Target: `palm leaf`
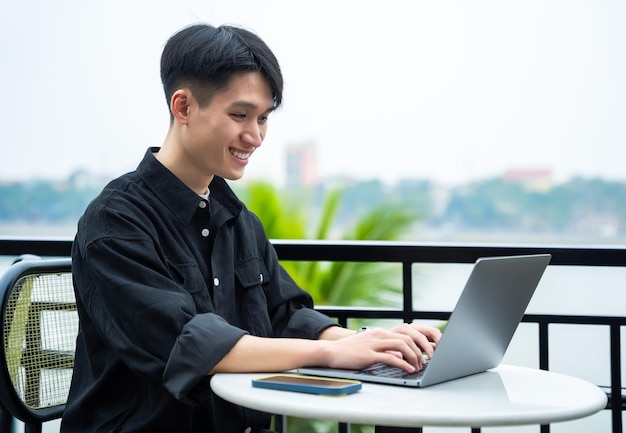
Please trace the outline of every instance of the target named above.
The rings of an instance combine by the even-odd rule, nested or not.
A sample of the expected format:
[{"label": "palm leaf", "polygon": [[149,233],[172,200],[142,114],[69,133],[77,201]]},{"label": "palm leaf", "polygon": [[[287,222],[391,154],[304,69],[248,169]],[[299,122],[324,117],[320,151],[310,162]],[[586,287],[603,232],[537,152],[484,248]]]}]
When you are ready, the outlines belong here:
[{"label": "palm leaf", "polygon": [[[399,301],[402,291],[398,264],[373,263],[335,262],[281,262],[297,283],[312,295],[316,303],[321,305],[364,306],[393,306]],[[293,200],[285,200],[270,183],[263,182],[250,183],[247,190],[243,195],[250,209],[257,214],[262,221],[269,237],[273,239],[305,239],[308,227],[305,201],[308,196],[300,191]],[[403,210],[399,205],[381,204],[366,212],[358,218],[352,229],[344,233],[342,240],[396,240],[408,231],[417,219],[417,215]],[[327,239],[332,231],[345,191],[338,189],[334,189],[327,193],[321,208],[320,218],[311,238],[320,240]]]}]

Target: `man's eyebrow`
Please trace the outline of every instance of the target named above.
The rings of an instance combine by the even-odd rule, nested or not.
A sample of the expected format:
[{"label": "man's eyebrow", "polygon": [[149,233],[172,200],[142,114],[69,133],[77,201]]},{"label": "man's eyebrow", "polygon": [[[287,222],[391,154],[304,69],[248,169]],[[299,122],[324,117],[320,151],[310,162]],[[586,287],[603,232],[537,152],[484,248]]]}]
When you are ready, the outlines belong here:
[{"label": "man's eyebrow", "polygon": [[[236,101],[230,105],[233,107],[236,108],[250,109],[251,110],[258,109],[258,106],[248,101],[243,100],[241,101]],[[277,108],[273,105],[272,105],[263,112],[267,113],[272,112]]]}]

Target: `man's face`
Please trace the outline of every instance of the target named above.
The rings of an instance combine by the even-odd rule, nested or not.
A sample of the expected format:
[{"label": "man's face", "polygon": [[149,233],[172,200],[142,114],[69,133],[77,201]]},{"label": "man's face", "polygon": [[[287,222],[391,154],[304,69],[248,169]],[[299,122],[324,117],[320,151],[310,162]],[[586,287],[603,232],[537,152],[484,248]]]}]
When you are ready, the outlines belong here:
[{"label": "man's face", "polygon": [[183,149],[189,168],[201,176],[210,176],[215,175],[232,180],[241,178],[251,155],[261,145],[266,133],[268,116],[274,110],[274,103],[270,86],[266,79],[258,71],[234,75],[226,89],[214,95],[208,107],[200,108],[196,99],[192,97],[189,103],[188,122],[183,131],[182,142]]}]

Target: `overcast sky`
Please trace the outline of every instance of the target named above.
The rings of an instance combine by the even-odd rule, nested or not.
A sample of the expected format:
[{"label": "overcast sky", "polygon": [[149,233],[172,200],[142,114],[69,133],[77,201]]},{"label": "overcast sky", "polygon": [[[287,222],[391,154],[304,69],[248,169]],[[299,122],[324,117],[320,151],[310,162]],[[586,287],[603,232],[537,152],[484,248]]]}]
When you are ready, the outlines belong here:
[{"label": "overcast sky", "polygon": [[63,178],[78,168],[112,176],[134,169],[148,146],[161,145],[169,122],[159,77],[159,57],[166,39],[183,26],[200,21],[241,25],[258,33],[274,51],[281,64],[286,82],[284,107],[271,118],[267,139],[247,167],[247,178],[264,177],[283,182],[285,147],[291,143],[316,143],[320,176],[347,175],[393,182],[401,178],[427,178],[448,183],[501,174],[509,168],[551,169],[558,180],[577,175],[626,180],[626,3],[622,0],[530,0],[511,2],[500,0],[397,1],[338,0],[292,1],[109,0],[105,2],[60,0],[0,1],[0,81],[4,96],[0,111],[1,142],[0,180],[34,178]]}]

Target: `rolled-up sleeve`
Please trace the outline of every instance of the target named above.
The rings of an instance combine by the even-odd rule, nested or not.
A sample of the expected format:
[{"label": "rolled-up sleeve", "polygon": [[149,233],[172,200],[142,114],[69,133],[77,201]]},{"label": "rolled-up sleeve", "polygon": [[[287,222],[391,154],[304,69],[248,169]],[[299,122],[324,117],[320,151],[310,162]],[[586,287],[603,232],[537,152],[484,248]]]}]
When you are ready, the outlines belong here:
[{"label": "rolled-up sleeve", "polygon": [[246,332],[229,324],[222,318],[212,313],[198,314],[185,325],[182,332],[177,338],[166,365],[163,376],[163,384],[174,397],[188,404],[196,405],[201,404],[206,396],[206,388],[194,389],[200,384],[204,383],[207,374],[230,350],[234,345]]},{"label": "rolled-up sleeve", "polygon": [[318,339],[322,331],[332,326],[338,326],[338,324],[323,314],[308,308],[301,308],[293,312],[281,336],[287,338],[299,338]]}]

